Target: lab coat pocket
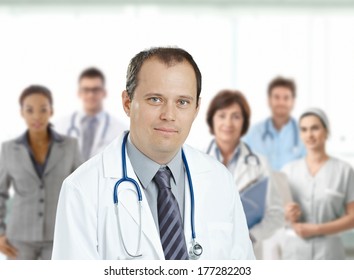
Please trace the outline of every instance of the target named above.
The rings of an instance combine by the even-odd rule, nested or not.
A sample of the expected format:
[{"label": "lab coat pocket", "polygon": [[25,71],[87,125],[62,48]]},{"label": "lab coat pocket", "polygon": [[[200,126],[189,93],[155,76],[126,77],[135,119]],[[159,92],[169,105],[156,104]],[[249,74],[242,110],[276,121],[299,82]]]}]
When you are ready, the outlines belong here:
[{"label": "lab coat pocket", "polygon": [[210,249],[209,259],[230,259],[230,251],[232,247],[232,243],[233,237],[232,238],[233,230],[233,224],[226,222],[221,222],[219,223],[212,223],[208,224],[208,232]]}]

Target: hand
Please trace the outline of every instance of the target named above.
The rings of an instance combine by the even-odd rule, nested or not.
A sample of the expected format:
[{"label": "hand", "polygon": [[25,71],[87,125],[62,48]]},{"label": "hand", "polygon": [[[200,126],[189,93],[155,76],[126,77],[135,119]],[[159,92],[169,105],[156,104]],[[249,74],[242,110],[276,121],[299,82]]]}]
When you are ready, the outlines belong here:
[{"label": "hand", "polygon": [[16,258],[17,254],[17,249],[12,246],[8,243],[7,237],[5,235],[1,235],[0,238],[0,252],[6,255],[7,257],[12,258]]},{"label": "hand", "polygon": [[300,207],[297,203],[291,202],[292,203],[288,203],[285,208],[285,216],[286,220],[290,222],[290,223],[294,223],[298,221],[301,215],[301,211]]},{"label": "hand", "polygon": [[301,223],[293,223],[292,226],[297,235],[303,238],[308,238],[317,235],[319,235],[318,230],[318,226],[317,224]]}]

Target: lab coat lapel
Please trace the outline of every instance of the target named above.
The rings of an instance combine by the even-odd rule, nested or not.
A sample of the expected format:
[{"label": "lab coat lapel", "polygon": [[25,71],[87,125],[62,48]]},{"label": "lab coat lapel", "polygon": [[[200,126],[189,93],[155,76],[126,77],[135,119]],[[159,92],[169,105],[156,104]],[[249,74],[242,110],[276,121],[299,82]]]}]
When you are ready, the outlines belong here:
[{"label": "lab coat lapel", "polygon": [[234,176],[236,185],[239,191],[240,191],[246,187],[249,183],[257,179],[260,174],[256,171],[260,168],[257,166],[251,165],[246,163],[245,159],[249,154],[249,152],[245,145],[241,142],[240,145],[241,151],[237,165],[233,175]]},{"label": "lab coat lapel", "polygon": [[[242,142],[241,141],[240,146],[241,152],[240,153],[236,167],[236,168],[233,172],[233,177],[234,175],[236,185],[239,189],[243,187],[242,184],[244,185],[245,177],[247,174],[247,166],[245,163],[244,159],[247,154],[248,154],[246,149]],[[215,150],[216,145],[215,140],[212,140],[209,152],[210,155],[217,159],[216,148]]]},{"label": "lab coat lapel", "polygon": [[191,220],[191,197],[190,192],[188,179],[186,173],[185,175],[185,199],[184,203],[185,207],[184,212],[184,232],[185,238],[187,245],[187,249],[189,248],[188,244],[192,241],[192,237]]},{"label": "lab coat lapel", "polygon": [[[154,248],[161,259],[164,259],[164,255],[161,243],[160,236],[158,231],[146,197],[142,187],[141,186],[142,200],[142,218],[141,216],[142,224],[142,230],[146,236],[152,244],[153,249]],[[140,182],[136,176],[128,156],[127,157],[127,168],[128,176],[135,180],[138,184]],[[132,206],[131,204],[127,205],[123,200],[122,205],[126,208],[131,215],[135,222],[139,225],[139,217],[137,211],[129,211]],[[130,188],[134,188],[133,184]]]},{"label": "lab coat lapel", "polygon": [[[142,230],[147,239],[151,242],[151,247],[154,248],[160,259],[164,259],[164,255],[160,239],[159,233],[157,230],[151,211],[144,192],[141,186],[142,200]],[[122,165],[121,148],[123,136],[111,143],[109,147],[104,151],[104,162],[105,176],[119,180],[122,176]],[[139,212],[136,204],[131,203],[130,204],[131,200],[127,201],[123,199],[120,199],[119,202],[138,226],[139,226]],[[139,183],[139,181],[136,176],[127,153],[126,154],[126,158],[127,172],[128,176],[134,180]],[[135,194],[136,192],[134,185],[130,183],[124,183],[125,189],[131,189]],[[137,194],[135,197],[135,201],[139,200],[138,199]],[[118,189],[118,199],[119,197],[119,191]],[[112,194],[113,192],[113,185],[112,187]],[[120,190],[124,190],[122,188]]]}]

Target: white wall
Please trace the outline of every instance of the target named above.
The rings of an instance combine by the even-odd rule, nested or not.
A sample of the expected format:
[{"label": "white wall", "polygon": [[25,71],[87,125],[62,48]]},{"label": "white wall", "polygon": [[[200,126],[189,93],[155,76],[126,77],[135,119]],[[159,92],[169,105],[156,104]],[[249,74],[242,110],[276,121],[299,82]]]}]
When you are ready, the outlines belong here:
[{"label": "white wall", "polygon": [[106,102],[107,109],[128,122],[121,108],[120,96],[125,84],[125,71],[130,58],[139,51],[150,46],[167,45],[177,45],[190,51],[200,66],[203,75],[202,108],[187,142],[195,146],[206,146],[210,138],[205,122],[205,114],[209,101],[217,91],[223,88],[237,88],[246,94],[253,110],[252,123],[269,115],[266,103],[266,88],[270,79],[277,75],[293,77],[298,83],[298,99],[294,115],[298,116],[305,107],[320,106],[328,112],[332,123],[332,138],[329,146],[332,152],[351,161],[354,154],[351,144],[354,140],[354,130],[346,125],[354,116],[351,109],[354,99],[354,50],[354,11],[317,12],[313,10],[299,10],[295,11],[279,10],[190,8],[128,7],[110,8],[8,9],[0,8],[0,71],[1,83],[0,124],[1,130],[0,141],[14,137],[23,132],[24,124],[19,115],[18,97],[22,89],[33,82],[47,85],[54,92],[55,110],[54,120],[71,112],[80,105],[76,97],[77,76],[83,68],[93,65],[102,69],[107,76],[109,95]]}]

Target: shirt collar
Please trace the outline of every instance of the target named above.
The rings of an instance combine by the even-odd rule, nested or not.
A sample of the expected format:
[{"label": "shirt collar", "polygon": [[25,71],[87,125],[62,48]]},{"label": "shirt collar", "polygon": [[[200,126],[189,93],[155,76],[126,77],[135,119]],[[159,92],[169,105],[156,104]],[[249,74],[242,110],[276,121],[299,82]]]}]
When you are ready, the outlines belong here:
[{"label": "shirt collar", "polygon": [[[240,143],[234,150],[231,159],[227,164],[229,164],[235,161],[236,162],[237,162],[240,155]],[[218,160],[218,161],[223,162],[223,158],[222,154],[215,140],[215,153]]]},{"label": "shirt collar", "polygon": [[292,117],[290,117],[287,123],[282,127],[280,131],[279,131],[276,129],[272,120],[272,118],[268,118],[267,123],[268,124],[266,124],[271,133],[276,134],[278,134],[285,130],[287,130],[289,127],[292,128],[291,126],[293,125],[292,122],[295,121]]},{"label": "shirt collar", "polygon": [[[88,116],[83,110],[82,110],[78,112],[79,119],[81,123],[84,123]],[[92,117],[94,117],[100,122],[104,117],[105,113],[102,109],[101,111],[97,113],[97,114]]]},{"label": "shirt collar", "polygon": [[155,162],[149,158],[136,148],[134,144],[132,143],[129,135],[127,143],[127,153],[128,155],[134,170],[140,182],[145,190],[149,186],[155,175],[160,168],[166,166],[170,169],[174,181],[177,186],[179,182],[177,182],[178,178],[181,178],[180,173],[184,171],[181,152],[181,149],[169,163],[165,165],[161,165]]}]

